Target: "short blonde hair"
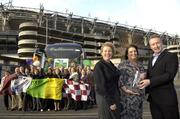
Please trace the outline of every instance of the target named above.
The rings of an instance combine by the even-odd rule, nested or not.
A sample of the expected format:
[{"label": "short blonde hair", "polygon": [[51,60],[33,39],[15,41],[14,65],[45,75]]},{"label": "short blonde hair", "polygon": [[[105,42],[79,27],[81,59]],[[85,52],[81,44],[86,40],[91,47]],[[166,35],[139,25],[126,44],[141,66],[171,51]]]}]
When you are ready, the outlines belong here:
[{"label": "short blonde hair", "polygon": [[109,42],[105,42],[101,47],[101,54],[103,52],[103,48],[106,47],[106,46],[111,48],[112,50],[113,56],[115,53],[115,45],[114,47],[113,43]]}]

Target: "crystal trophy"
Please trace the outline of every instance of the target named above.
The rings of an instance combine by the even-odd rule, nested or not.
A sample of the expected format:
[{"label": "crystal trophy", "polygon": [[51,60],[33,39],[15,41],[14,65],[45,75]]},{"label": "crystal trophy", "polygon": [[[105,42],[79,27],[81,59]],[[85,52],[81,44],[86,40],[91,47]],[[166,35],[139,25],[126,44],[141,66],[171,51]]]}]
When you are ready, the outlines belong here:
[{"label": "crystal trophy", "polygon": [[136,71],[133,82],[132,87],[136,87],[138,84],[140,80],[140,72],[138,71]]}]

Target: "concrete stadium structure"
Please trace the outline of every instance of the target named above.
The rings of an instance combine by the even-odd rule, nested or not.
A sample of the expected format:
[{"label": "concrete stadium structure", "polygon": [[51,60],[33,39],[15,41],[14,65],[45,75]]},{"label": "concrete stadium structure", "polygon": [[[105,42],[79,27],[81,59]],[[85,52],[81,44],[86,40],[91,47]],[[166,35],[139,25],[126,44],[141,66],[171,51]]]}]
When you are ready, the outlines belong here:
[{"label": "concrete stadium structure", "polygon": [[180,41],[179,43],[180,39],[180,38],[176,38],[172,40],[167,42],[168,44],[167,43],[167,48],[170,52],[177,53],[178,57],[180,57]]},{"label": "concrete stadium structure", "polygon": [[[27,59],[32,58],[33,53],[36,48],[45,48],[47,44],[60,43],[65,42],[69,42],[78,43],[82,45],[85,59],[100,59],[100,48],[103,43],[107,41],[111,42],[115,45],[117,50],[114,58],[119,58],[119,59],[123,56],[125,48],[130,44],[135,44],[140,48],[139,52],[141,58],[145,58],[149,56],[150,51],[147,45],[149,36],[152,34],[157,34],[161,35],[164,43],[171,49],[171,43],[179,47],[179,40],[178,37],[175,37],[166,33],[157,32],[150,29],[146,29],[140,28],[136,26],[130,26],[125,24],[121,24],[117,22],[113,22],[101,20],[94,18],[87,17],[75,15],[72,13],[64,13],[55,11],[45,10],[42,4],[39,9],[32,8],[18,7],[12,6],[12,4],[1,4],[0,7],[0,56],[1,58],[0,63],[3,64],[18,65],[22,59]],[[176,51],[179,52],[179,50]]]}]

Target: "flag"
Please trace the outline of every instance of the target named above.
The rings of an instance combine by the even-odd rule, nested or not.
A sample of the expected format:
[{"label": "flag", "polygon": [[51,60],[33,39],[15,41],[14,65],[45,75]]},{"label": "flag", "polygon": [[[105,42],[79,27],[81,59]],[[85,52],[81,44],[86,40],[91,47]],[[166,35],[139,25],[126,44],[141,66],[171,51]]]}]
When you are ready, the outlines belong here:
[{"label": "flag", "polygon": [[0,94],[4,94],[4,93],[8,94],[12,94],[11,89],[11,81],[17,79],[17,75],[16,74],[12,74],[10,75],[5,77],[5,79],[0,90]]},{"label": "flag", "polygon": [[54,78],[46,78],[42,79],[33,79],[31,83],[31,84],[27,90],[28,95],[29,93],[32,97],[39,98],[48,99],[61,100],[62,98],[62,88],[64,83],[64,79]]},{"label": "flag", "polygon": [[73,99],[77,101],[87,101],[88,99],[88,97],[90,93],[90,88],[89,84],[76,82],[72,80],[66,79],[65,78],[65,82],[64,89],[66,93],[66,94],[70,94]]},{"label": "flag", "polygon": [[11,80],[11,91],[17,93],[15,94],[20,94],[22,92],[26,92],[27,88],[30,86],[32,78],[31,77],[23,76],[18,76],[18,78],[13,80]]}]

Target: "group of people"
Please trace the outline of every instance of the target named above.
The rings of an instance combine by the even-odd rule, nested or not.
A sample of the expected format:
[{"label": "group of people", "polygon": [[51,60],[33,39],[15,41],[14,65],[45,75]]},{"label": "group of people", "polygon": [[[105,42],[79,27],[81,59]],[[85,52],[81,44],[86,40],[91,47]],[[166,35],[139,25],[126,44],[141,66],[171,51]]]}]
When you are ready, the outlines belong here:
[{"label": "group of people", "polygon": [[[95,103],[94,82],[93,77],[93,73],[90,67],[88,66],[83,68],[74,64],[74,65],[67,68],[62,67],[60,68],[54,68],[50,67],[45,71],[39,67],[31,67],[27,66],[27,67],[22,66],[18,67],[15,68],[14,73],[10,73],[9,71],[5,71],[4,77],[2,78],[1,82],[1,86],[0,93],[2,93],[4,98],[4,104],[7,110],[11,110],[12,111],[16,110],[23,111],[43,111],[48,110],[46,111],[52,110],[59,111],[63,109],[67,110],[72,109],[78,110],[81,109],[86,109],[89,107],[93,106]],[[40,80],[46,78],[55,78],[71,80],[75,82],[84,83],[89,85],[90,89],[90,94],[87,101],[75,101],[68,95],[65,96],[67,97],[63,97],[62,100],[45,99],[33,97],[27,93],[25,92],[14,92],[12,88],[12,85],[21,77],[28,77],[32,78],[32,80],[36,79]],[[65,93],[64,89],[61,94]]]},{"label": "group of people", "polygon": [[143,101],[147,98],[150,104],[150,108],[151,114],[153,119],[180,119],[179,114],[177,94],[176,93],[173,81],[178,70],[178,58],[176,54],[168,52],[167,49],[163,49],[163,43],[161,37],[157,35],[152,35],[149,40],[149,45],[153,52],[152,56],[149,60],[147,69],[145,69],[142,63],[138,59],[139,52],[137,46],[131,45],[126,49],[125,54],[125,60],[120,63],[117,68],[111,61],[111,57],[112,58],[115,52],[115,48],[113,44],[109,42],[104,43],[101,48],[101,52],[102,58],[95,66],[94,71],[94,76],[96,84],[95,91],[96,89],[96,100],[98,107],[98,115],[99,119],[143,119]]},{"label": "group of people", "polygon": [[[117,68],[111,61],[111,59],[115,53],[115,47],[111,42],[107,42],[102,45],[101,50],[102,59],[95,65],[93,73],[89,67],[85,69],[73,67],[69,69],[58,69],[52,70],[50,67],[45,75],[41,69],[36,68],[32,69],[20,67],[15,68],[15,76],[23,75],[30,76],[35,79],[38,78],[42,78],[46,77],[51,78],[53,77],[58,78],[62,78],[71,79],[77,82],[84,82],[90,84],[91,88],[91,96],[95,99],[98,106],[98,115],[99,119],[143,119],[143,102],[147,96],[150,104],[150,108],[151,114],[153,119],[179,119],[178,100],[173,81],[178,70],[178,58],[176,54],[168,52],[167,49],[163,49],[163,43],[161,39],[158,35],[152,35],[149,40],[149,44],[154,54],[150,57],[147,68],[146,70],[143,63],[138,60],[139,53],[137,46],[132,44],[126,49],[125,54],[125,60],[120,63]],[[10,95],[12,102],[11,111],[17,109],[22,110],[27,110],[27,99],[29,103],[31,99],[24,95],[18,94],[14,94],[13,92],[9,92],[9,88],[4,91],[4,102],[7,109],[10,109],[8,99]],[[52,109],[56,110],[60,110],[61,105],[59,100],[52,103],[51,100],[45,100],[44,103],[47,108],[53,107]],[[35,110],[43,109],[42,100],[33,99],[32,109]],[[10,76],[10,72],[6,71],[4,76],[2,82],[6,80],[6,77]],[[38,107],[39,103],[41,104],[39,109]],[[24,97],[22,100],[22,96],[26,97],[26,100]]]}]

